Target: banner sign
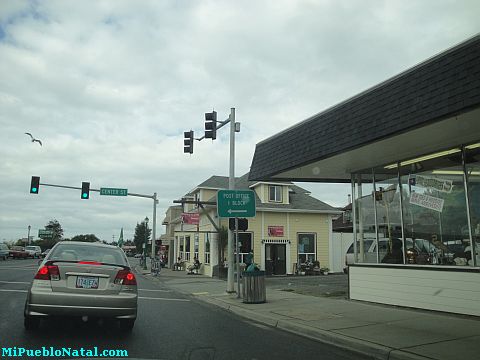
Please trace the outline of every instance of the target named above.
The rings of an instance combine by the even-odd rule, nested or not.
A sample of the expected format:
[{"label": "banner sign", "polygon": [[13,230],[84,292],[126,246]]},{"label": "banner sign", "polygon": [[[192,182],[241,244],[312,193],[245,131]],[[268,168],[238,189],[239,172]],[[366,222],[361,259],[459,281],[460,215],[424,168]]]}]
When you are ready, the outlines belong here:
[{"label": "banner sign", "polygon": [[182,213],[182,220],[184,224],[188,224],[197,225],[199,224],[199,213]]},{"label": "banner sign", "polygon": [[284,227],[282,226],[268,226],[268,236],[271,236],[276,237],[274,236],[283,237],[284,235]]},{"label": "banner sign", "polygon": [[409,184],[415,186],[420,186],[426,188],[433,189],[442,192],[447,193],[451,193],[453,186],[453,182],[450,180],[441,179],[417,175],[413,178],[409,179]]},{"label": "banner sign", "polygon": [[410,198],[410,204],[413,204],[426,208],[439,212],[443,211],[444,200],[440,198],[433,197],[428,195],[416,193],[417,192],[412,192]]}]

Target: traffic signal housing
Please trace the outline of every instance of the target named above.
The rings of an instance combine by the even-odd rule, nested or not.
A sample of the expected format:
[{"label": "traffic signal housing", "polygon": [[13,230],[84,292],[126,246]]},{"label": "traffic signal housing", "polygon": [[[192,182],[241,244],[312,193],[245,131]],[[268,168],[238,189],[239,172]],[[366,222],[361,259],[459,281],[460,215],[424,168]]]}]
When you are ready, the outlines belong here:
[{"label": "traffic signal housing", "polygon": [[210,138],[213,140],[217,139],[216,138],[216,133],[217,113],[218,112],[214,111],[210,113],[205,113],[205,138]]},{"label": "traffic signal housing", "polygon": [[32,176],[31,180],[30,193],[34,194],[38,194],[39,190],[40,181],[40,177],[36,176]]},{"label": "traffic signal housing", "polygon": [[184,132],[184,153],[188,153],[192,154],[193,152],[194,133],[195,132],[191,130],[191,131]]},{"label": "traffic signal housing", "polygon": [[88,182],[82,182],[81,197],[81,199],[89,199],[90,183]]},{"label": "traffic signal housing", "polygon": [[[248,229],[248,219],[246,218],[238,218],[238,230],[241,231],[247,231]],[[229,218],[229,229],[233,231],[235,230],[235,218]]]}]

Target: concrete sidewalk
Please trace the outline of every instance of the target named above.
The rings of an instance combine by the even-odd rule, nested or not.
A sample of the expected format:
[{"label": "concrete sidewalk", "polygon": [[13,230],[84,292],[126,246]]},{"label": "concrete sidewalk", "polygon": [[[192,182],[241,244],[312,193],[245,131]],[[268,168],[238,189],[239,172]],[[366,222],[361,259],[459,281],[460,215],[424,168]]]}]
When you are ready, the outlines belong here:
[{"label": "concrete sidewalk", "polygon": [[143,272],[146,277],[160,282],[177,291],[194,296],[198,299],[220,307],[246,318],[303,336],[344,348],[378,359],[443,359],[471,359],[480,358],[480,319],[462,316],[353,301],[340,298],[331,298],[310,296],[293,293],[267,287],[267,302],[263,304],[245,304],[234,294],[226,294],[226,281],[199,275],[188,275],[184,272],[163,269],[158,277],[151,276],[148,271]]}]

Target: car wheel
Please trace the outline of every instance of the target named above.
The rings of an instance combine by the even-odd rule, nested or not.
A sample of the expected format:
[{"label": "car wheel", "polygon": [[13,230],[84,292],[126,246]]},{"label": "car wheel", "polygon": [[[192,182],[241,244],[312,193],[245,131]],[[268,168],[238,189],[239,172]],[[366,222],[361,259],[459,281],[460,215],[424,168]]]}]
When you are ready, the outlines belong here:
[{"label": "car wheel", "polygon": [[38,329],[40,324],[40,320],[38,317],[26,316],[24,318],[24,325],[25,329],[29,331]]},{"label": "car wheel", "polygon": [[132,331],[133,328],[135,323],[135,319],[120,319],[119,322],[119,327],[121,330],[128,331]]}]

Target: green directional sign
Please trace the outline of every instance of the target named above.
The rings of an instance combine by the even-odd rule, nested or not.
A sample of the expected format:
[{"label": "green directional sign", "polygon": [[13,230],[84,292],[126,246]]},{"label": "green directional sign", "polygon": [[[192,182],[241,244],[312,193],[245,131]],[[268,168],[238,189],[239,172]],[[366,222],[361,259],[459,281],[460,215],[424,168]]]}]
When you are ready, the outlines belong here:
[{"label": "green directional sign", "polygon": [[53,231],[48,229],[39,229],[38,232],[38,237],[40,238],[44,238],[44,239],[48,238],[52,238],[53,236]]},{"label": "green directional sign", "polygon": [[127,196],[128,194],[128,189],[114,188],[100,188],[100,195],[117,196]]},{"label": "green directional sign", "polygon": [[218,216],[226,218],[243,217],[255,217],[256,213],[255,193],[251,190],[219,190],[217,194],[217,208]]}]

